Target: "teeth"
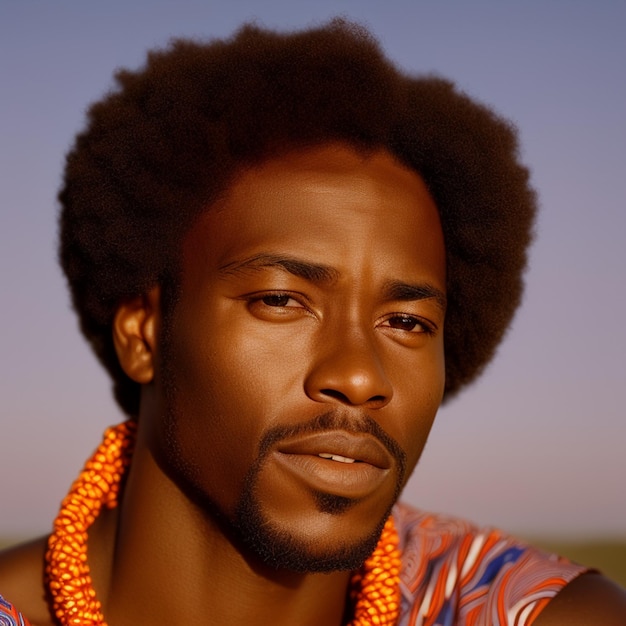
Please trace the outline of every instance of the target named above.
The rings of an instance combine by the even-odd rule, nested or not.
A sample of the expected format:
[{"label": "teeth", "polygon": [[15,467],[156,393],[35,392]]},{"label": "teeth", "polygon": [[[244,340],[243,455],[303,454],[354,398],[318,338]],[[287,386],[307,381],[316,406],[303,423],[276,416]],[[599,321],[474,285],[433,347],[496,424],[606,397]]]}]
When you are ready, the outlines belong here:
[{"label": "teeth", "polygon": [[345,463],[354,463],[356,459],[346,457],[339,455],[327,453],[320,453],[318,456],[322,458],[340,462]]}]

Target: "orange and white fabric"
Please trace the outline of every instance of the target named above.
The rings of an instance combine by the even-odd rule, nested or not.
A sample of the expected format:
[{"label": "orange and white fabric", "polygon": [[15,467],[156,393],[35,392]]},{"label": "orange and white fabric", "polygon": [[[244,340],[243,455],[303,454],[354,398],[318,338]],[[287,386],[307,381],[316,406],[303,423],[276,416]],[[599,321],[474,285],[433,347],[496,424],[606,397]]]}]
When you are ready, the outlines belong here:
[{"label": "orange and white fabric", "polygon": [[402,555],[401,585],[402,607],[399,626],[530,626],[545,605],[569,582],[588,569],[555,555],[546,553],[525,544],[495,529],[481,529],[464,520],[422,512],[400,504],[394,508],[394,518],[399,535]]}]

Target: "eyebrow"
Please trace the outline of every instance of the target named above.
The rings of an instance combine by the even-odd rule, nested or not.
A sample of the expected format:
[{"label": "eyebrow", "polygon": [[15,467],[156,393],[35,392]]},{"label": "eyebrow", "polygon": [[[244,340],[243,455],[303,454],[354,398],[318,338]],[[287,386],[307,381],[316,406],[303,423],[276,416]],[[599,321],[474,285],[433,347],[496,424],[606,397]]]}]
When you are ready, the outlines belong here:
[{"label": "eyebrow", "polygon": [[338,279],[339,273],[336,269],[329,266],[308,261],[288,256],[275,254],[261,253],[243,260],[232,262],[218,268],[220,275],[224,276],[228,274],[233,274],[246,269],[277,268],[314,283],[318,283],[331,284]]},{"label": "eyebrow", "polygon": [[433,299],[444,313],[447,305],[447,299],[445,293],[439,289],[427,283],[421,284],[411,284],[395,280],[386,282],[383,291],[387,300],[402,301],[416,301],[429,299]]},{"label": "eyebrow", "polygon": [[[261,253],[245,259],[234,261],[219,267],[218,271],[222,277],[248,269],[277,268],[314,283],[321,284],[331,284],[339,279],[339,271],[331,266],[319,264],[289,256],[269,253]],[[445,313],[447,302],[446,293],[428,283],[418,284],[411,284],[396,280],[391,280],[386,282],[383,288],[384,297],[388,300],[405,301],[415,301],[433,299]]]}]

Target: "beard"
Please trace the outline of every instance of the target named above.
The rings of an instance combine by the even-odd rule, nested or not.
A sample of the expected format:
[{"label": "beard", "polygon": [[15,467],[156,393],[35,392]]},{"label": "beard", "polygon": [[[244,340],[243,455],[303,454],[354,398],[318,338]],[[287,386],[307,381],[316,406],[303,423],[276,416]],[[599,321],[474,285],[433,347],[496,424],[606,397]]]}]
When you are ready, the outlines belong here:
[{"label": "beard", "polygon": [[[366,415],[356,422],[347,418],[338,411],[327,412],[307,422],[290,427],[275,427],[267,431],[261,441],[257,457],[247,472],[233,513],[228,515],[199,484],[197,468],[193,467],[183,453],[177,431],[178,413],[170,403],[166,425],[166,453],[158,462],[161,467],[199,508],[214,521],[241,553],[253,556],[269,568],[304,573],[315,573],[357,570],[376,548],[384,526],[403,487],[406,473],[406,455],[400,446],[373,419]],[[321,548],[315,543],[279,526],[266,516],[258,484],[265,460],[279,441],[300,434],[322,432],[330,429],[341,429],[353,433],[369,433],[380,440],[396,461],[395,489],[383,514],[373,524],[371,532],[348,541]],[[358,500],[321,492],[312,494],[318,511],[327,515],[336,516],[339,524],[341,514],[356,504]]]},{"label": "beard", "polygon": [[361,567],[374,550],[378,542],[385,523],[391,511],[391,506],[368,536],[352,543],[344,543],[322,552],[285,530],[278,528],[263,516],[262,507],[257,499],[250,493],[244,492],[237,508],[232,524],[239,538],[266,566],[276,570],[283,569],[301,573],[318,573],[345,570],[355,570]]},{"label": "beard", "polygon": [[[406,469],[406,455],[397,443],[369,416],[365,415],[357,422],[347,419],[337,412],[327,412],[308,422],[291,427],[275,427],[266,432],[260,444],[258,457],[248,472],[231,523],[239,539],[269,567],[297,572],[327,572],[358,569],[375,549],[385,524],[402,489]],[[266,457],[276,444],[282,440],[298,435],[332,430],[342,429],[352,433],[368,433],[380,440],[396,461],[396,483],[395,490],[386,510],[377,522],[370,533],[350,543],[345,542],[322,551],[291,533],[280,528],[264,515],[263,508],[257,489],[258,480]],[[351,499],[321,492],[313,493],[319,511],[325,514],[339,516],[357,502]]]}]

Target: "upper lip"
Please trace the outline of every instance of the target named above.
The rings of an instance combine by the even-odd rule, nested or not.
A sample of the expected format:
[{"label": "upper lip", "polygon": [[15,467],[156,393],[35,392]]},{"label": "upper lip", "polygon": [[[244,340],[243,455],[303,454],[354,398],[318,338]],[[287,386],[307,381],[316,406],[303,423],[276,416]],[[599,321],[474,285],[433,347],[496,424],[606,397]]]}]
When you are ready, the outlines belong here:
[{"label": "upper lip", "polygon": [[381,469],[388,469],[392,466],[393,460],[386,448],[379,440],[368,434],[362,433],[350,433],[346,431],[336,430],[301,435],[296,439],[283,442],[278,447],[278,451],[285,454],[296,454],[317,456],[321,453],[328,453],[354,459],[357,461],[364,462]]}]

